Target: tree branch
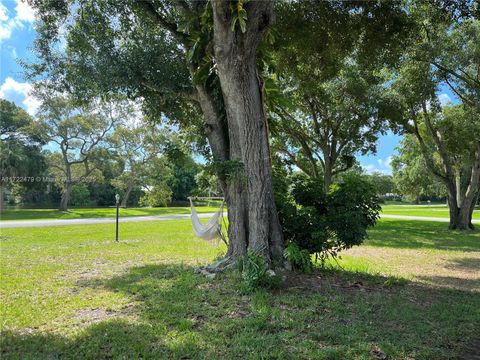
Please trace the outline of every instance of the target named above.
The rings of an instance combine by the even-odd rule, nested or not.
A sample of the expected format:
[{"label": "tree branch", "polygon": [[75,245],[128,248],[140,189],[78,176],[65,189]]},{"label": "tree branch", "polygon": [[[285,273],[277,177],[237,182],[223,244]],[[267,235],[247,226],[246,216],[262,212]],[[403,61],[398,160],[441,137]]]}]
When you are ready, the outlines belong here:
[{"label": "tree branch", "polygon": [[146,0],[142,0],[138,1],[134,1],[134,6],[135,6],[141,9],[154,20],[163,28],[168,31],[179,41],[183,44],[187,46],[189,40],[187,34],[184,33],[178,30],[177,24],[168,21],[161,15],[158,12],[154,5],[150,1]]}]

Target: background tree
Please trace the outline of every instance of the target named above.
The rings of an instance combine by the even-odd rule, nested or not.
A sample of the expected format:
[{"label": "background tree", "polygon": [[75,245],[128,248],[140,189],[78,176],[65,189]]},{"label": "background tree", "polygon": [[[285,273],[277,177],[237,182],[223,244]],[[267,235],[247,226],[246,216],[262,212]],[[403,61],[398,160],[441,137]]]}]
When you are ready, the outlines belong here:
[{"label": "background tree", "polygon": [[395,192],[394,183],[392,176],[390,175],[383,174],[379,172],[375,172],[369,175],[363,175],[373,186],[375,190],[378,197],[385,199],[390,195],[390,196]]},{"label": "background tree", "polygon": [[194,195],[199,196],[216,196],[220,194],[219,188],[218,184],[219,184],[217,176],[210,171],[208,169],[204,168],[196,174],[195,179],[196,184],[197,184]]},{"label": "background tree", "polygon": [[[90,201],[97,206],[111,206],[115,204],[115,196],[117,192],[115,188],[112,184],[112,181],[121,175],[123,170],[124,162],[115,155],[114,146],[113,144],[108,144],[111,146],[111,150],[107,156],[96,157],[92,158],[92,162],[99,171],[101,171],[102,177],[102,181],[91,181],[87,184],[90,196]],[[138,192],[134,191],[134,195],[130,195],[130,199],[134,197],[137,201],[139,196]]]},{"label": "background tree", "polygon": [[183,155],[183,157],[176,157],[175,160],[171,159],[170,161],[171,165],[172,173],[167,183],[172,192],[172,201],[186,201],[188,196],[192,195],[192,191],[197,188],[198,184],[197,183],[196,177],[202,167],[194,161],[191,156]]},{"label": "background tree", "polygon": [[121,206],[126,207],[130,194],[134,188],[145,186],[148,175],[147,171],[152,167],[148,164],[156,158],[162,156],[172,136],[166,129],[159,128],[158,126],[138,123],[132,127],[124,126],[117,126],[111,140],[115,147],[116,156],[123,161],[123,171],[121,175],[112,180],[114,187],[123,193]]},{"label": "background tree", "polygon": [[292,87],[299,89],[289,96],[293,103],[289,110],[277,105],[274,117],[279,122],[274,125],[277,135],[274,148],[285,156],[286,160],[296,165],[310,176],[317,178],[323,177],[325,191],[328,191],[334,176],[348,170],[355,162],[355,155],[359,153],[364,154],[376,151],[376,143],[379,133],[385,131],[386,123],[379,113],[381,104],[382,80],[367,71],[360,70],[357,65],[352,64],[350,59],[346,59],[344,66],[337,75],[327,81],[315,83],[314,87],[307,85],[293,83]]},{"label": "background tree", "polygon": [[479,118],[474,111],[462,105],[441,109],[435,93],[436,85],[432,81],[432,77],[424,76],[430,72],[428,64],[419,71],[419,67],[410,66],[403,67],[403,72],[397,81],[396,85],[402,104],[404,117],[401,122],[404,129],[415,136],[427,167],[433,176],[445,186],[447,192],[450,217],[450,229],[470,229],[474,226],[471,221],[474,207],[480,188],[480,135]]},{"label": "background tree", "polygon": [[113,104],[94,104],[77,108],[69,100],[58,97],[51,97],[47,95],[44,99],[38,115],[39,121],[43,126],[46,138],[57,146],[60,151],[51,155],[49,159],[49,163],[62,190],[62,196],[59,208],[62,211],[66,211],[73,186],[97,177],[99,172],[93,160],[96,157],[102,157],[110,155],[105,149],[101,149],[105,144],[106,136],[121,116],[121,107],[116,107],[114,112]]},{"label": "background tree", "polygon": [[166,205],[172,201],[172,191],[168,184],[168,180],[172,177],[172,172],[167,158],[163,157],[154,157],[147,165],[145,171],[146,176],[145,185],[143,186],[144,194],[139,201],[140,205],[155,207],[159,207],[168,206]]},{"label": "background tree", "polygon": [[397,147],[398,155],[394,155],[391,162],[395,191],[404,196],[410,201],[417,203],[420,201],[420,197],[440,197],[445,195],[445,187],[432,175],[427,166],[416,138],[412,135],[407,134],[403,138],[399,147]]},{"label": "background tree", "polygon": [[[281,3],[278,7],[278,32],[273,53],[269,58],[267,71],[279,79],[276,87],[265,86],[272,95],[269,100],[270,109],[272,113],[271,127],[275,136],[273,146],[288,163],[293,163],[307,174],[316,178],[322,177],[327,192],[334,177],[354,166],[356,153],[375,152],[378,134],[385,130],[385,114],[382,105],[382,93],[386,79],[382,70],[385,65],[393,63],[398,59],[408,27],[408,20],[400,8],[384,4],[344,2],[300,2]],[[388,19],[379,17],[379,13],[388,14]]]},{"label": "background tree", "polygon": [[[469,15],[461,19],[456,11],[451,12],[436,5],[419,2],[414,2],[410,7],[411,15],[416,21],[416,30],[395,75],[394,97],[400,100],[397,123],[405,131],[415,135],[429,170],[446,187],[450,214],[450,229],[469,229],[474,227],[471,221],[474,204],[478,196],[480,180],[480,132],[478,127],[479,111],[474,97],[478,99],[478,69],[476,58],[480,36],[478,20]],[[441,83],[449,85],[460,97],[462,105],[454,110],[446,110],[442,112],[436,94]],[[451,46],[442,46],[455,40],[456,46],[455,53]]]},{"label": "background tree", "polygon": [[33,120],[26,111],[18,107],[13,103],[0,98],[0,164],[1,168],[0,181],[0,212],[4,211],[4,193],[6,187],[17,183],[17,187],[28,188],[41,185],[37,178],[43,176],[46,168],[45,160],[41,150],[43,140],[36,125]]}]

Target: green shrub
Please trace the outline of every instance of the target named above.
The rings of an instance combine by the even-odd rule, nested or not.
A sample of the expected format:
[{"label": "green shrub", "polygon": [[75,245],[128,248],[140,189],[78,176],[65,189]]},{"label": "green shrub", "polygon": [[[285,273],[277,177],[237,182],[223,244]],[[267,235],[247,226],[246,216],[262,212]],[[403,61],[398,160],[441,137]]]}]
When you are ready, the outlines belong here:
[{"label": "green shrub", "polygon": [[70,196],[69,204],[72,206],[87,206],[92,205],[93,202],[90,199],[90,192],[86,184],[79,184],[73,186],[72,189]]},{"label": "green shrub", "polygon": [[367,236],[367,229],[375,225],[381,208],[374,187],[366,181],[355,175],[344,176],[341,183],[332,185],[330,191],[326,194],[323,190],[322,182],[302,174],[295,174],[289,177],[282,173],[282,178],[275,181],[276,188],[275,197],[277,207],[286,242],[296,244],[300,250],[305,250],[310,254],[315,254],[315,258],[323,263],[329,256],[336,257],[340,251],[362,243]]},{"label": "green shrub", "polygon": [[172,191],[164,183],[159,185],[155,185],[152,190],[147,193],[140,198],[139,203],[142,206],[161,207],[165,207],[171,201],[172,195]]},{"label": "green shrub", "polygon": [[291,263],[293,268],[301,271],[306,273],[310,272],[312,268],[312,264],[311,255],[308,250],[303,250],[295,243],[291,243],[286,246],[284,251],[284,255],[285,259]]}]

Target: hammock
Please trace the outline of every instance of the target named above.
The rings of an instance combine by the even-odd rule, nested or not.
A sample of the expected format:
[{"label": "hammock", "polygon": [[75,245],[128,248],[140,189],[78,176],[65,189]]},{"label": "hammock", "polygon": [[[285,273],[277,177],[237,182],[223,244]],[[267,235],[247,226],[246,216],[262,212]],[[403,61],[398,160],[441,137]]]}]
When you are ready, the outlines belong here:
[{"label": "hammock", "polygon": [[[204,224],[200,220],[197,212],[194,205],[191,197],[189,197],[190,204],[191,208],[191,219],[193,231],[196,236],[203,239],[208,241],[223,238],[221,230],[221,224],[219,220],[220,217],[223,216],[223,209],[224,203],[223,201],[218,211]],[[213,198],[209,197],[208,199],[224,199],[222,198]]]}]

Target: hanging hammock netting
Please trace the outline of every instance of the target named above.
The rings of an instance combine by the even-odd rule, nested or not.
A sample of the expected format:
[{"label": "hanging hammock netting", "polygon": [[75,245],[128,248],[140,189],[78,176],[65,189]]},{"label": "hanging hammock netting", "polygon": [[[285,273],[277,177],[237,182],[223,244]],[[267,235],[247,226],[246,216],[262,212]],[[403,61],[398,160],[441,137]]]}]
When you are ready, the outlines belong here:
[{"label": "hanging hammock netting", "polygon": [[220,207],[206,223],[201,223],[199,216],[193,203],[193,198],[189,197],[190,204],[191,210],[191,219],[193,231],[196,236],[204,240],[209,241],[222,239],[225,241],[223,236],[221,227],[223,215],[224,199],[220,197],[198,197],[194,199],[213,200],[222,200]]}]

